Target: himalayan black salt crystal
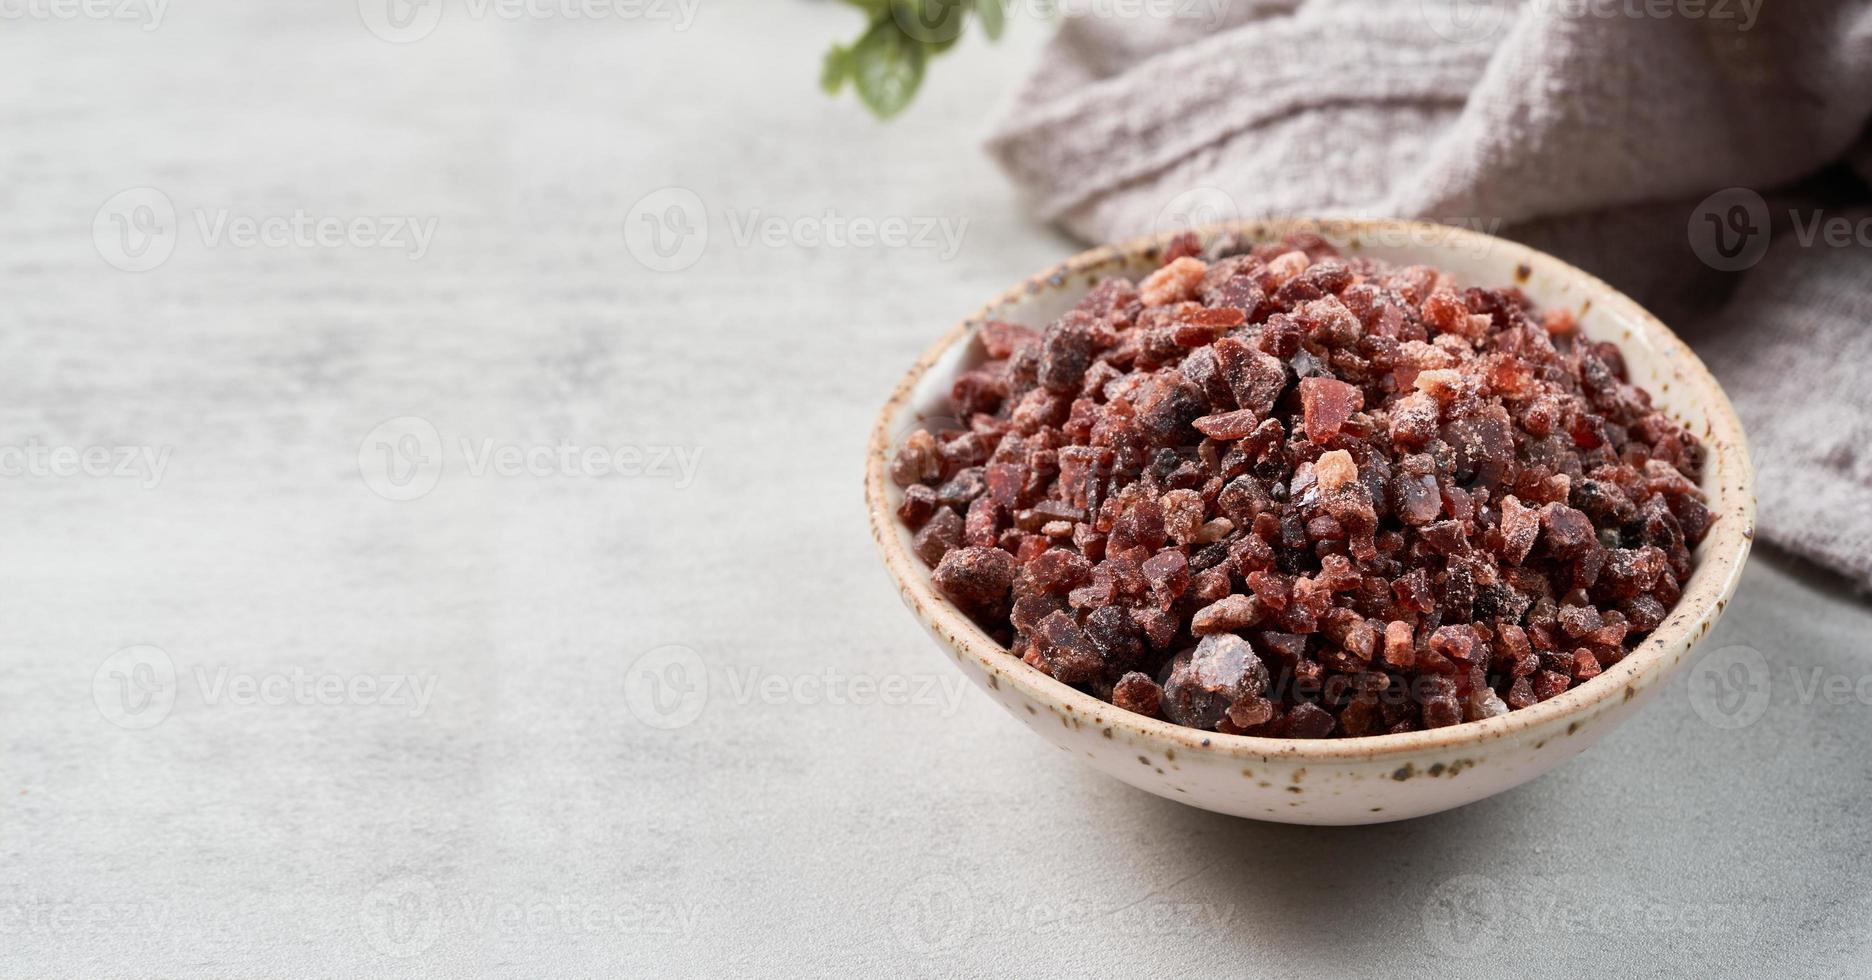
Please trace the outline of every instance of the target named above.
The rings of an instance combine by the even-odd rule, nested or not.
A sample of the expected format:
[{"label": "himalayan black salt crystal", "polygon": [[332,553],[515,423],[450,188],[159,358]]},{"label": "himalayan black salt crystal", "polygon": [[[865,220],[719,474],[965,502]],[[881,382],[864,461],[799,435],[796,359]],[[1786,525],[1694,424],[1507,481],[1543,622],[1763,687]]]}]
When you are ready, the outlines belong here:
[{"label": "himalayan black salt crystal", "polygon": [[1178,371],[1187,379],[1199,387],[1212,411],[1233,405],[1233,395],[1221,373],[1220,363],[1215,354],[1213,346],[1202,346],[1191,350],[1178,367]]},{"label": "himalayan black salt crystal", "polygon": [[1463,720],[1461,706],[1454,694],[1438,692],[1424,696],[1422,706],[1422,717],[1424,726],[1431,729],[1451,726],[1459,723]]},{"label": "himalayan black salt crystal", "polygon": [[913,484],[905,489],[904,498],[896,512],[899,519],[905,526],[913,530],[921,528],[936,511],[938,504],[934,491],[925,485]]},{"label": "himalayan black salt crystal", "polygon": [[1246,275],[1236,275],[1225,280],[1202,295],[1203,301],[1213,307],[1225,307],[1239,310],[1245,315],[1251,316],[1265,304],[1267,296],[1253,276]]},{"label": "himalayan black salt crystal", "polygon": [[1211,438],[1224,441],[1241,439],[1253,434],[1262,421],[1252,409],[1241,409],[1228,412],[1205,416],[1195,419],[1192,424],[1202,434]]},{"label": "himalayan black salt crystal", "polygon": [[[1229,568],[1223,567],[1215,567],[1204,570],[1198,570],[1193,559],[1191,565],[1192,572],[1191,585],[1186,595],[1197,608],[1213,603],[1230,594],[1231,590],[1231,580]],[[1221,559],[1227,559],[1225,553]]]},{"label": "himalayan black salt crystal", "polygon": [[1209,406],[1201,387],[1177,374],[1158,382],[1147,392],[1138,407],[1137,421],[1140,428],[1160,443],[1170,443],[1184,437],[1195,421],[1206,413]]},{"label": "himalayan black salt crystal", "polygon": [[1085,631],[1098,647],[1107,662],[1120,665],[1135,663],[1143,657],[1146,642],[1143,631],[1127,609],[1116,605],[1109,605],[1095,610],[1085,618]]},{"label": "himalayan black salt crystal", "polygon": [[1306,431],[1309,439],[1316,444],[1328,443],[1337,434],[1352,414],[1363,407],[1363,396],[1356,387],[1334,378],[1311,377],[1302,379],[1300,387]]},{"label": "himalayan black salt crystal", "polygon": [[1020,508],[1026,503],[1029,469],[1020,463],[991,462],[985,468],[986,492],[993,501],[1006,508]]},{"label": "himalayan black salt crystal", "polygon": [[1668,555],[1684,548],[1685,540],[1680,524],[1669,510],[1667,502],[1661,497],[1651,497],[1640,508],[1636,519],[1641,525],[1640,536],[1644,543],[1662,548]]},{"label": "himalayan black salt crystal", "polygon": [[992,320],[984,323],[979,334],[984,348],[990,358],[1001,360],[1009,358],[1022,345],[1039,341],[1040,334],[1030,328],[1009,322]]},{"label": "himalayan black salt crystal", "polygon": [[1321,558],[1321,570],[1312,580],[1329,592],[1345,592],[1358,588],[1363,582],[1363,578],[1344,555],[1328,554]]},{"label": "himalayan black salt crystal", "polygon": [[938,452],[945,472],[953,472],[972,467],[977,467],[989,458],[990,452],[982,439],[971,431],[946,433],[938,439]]},{"label": "himalayan black salt crystal", "polygon": [[1163,260],[1164,264],[1170,264],[1181,258],[1188,257],[1200,257],[1203,253],[1203,247],[1200,238],[1192,231],[1185,231],[1174,236],[1164,249]]},{"label": "himalayan black salt crystal", "polygon": [[1357,480],[1358,476],[1357,466],[1348,452],[1339,449],[1323,454],[1315,464],[1314,475],[1321,492],[1331,494],[1336,492]]},{"label": "himalayan black salt crystal", "polygon": [[1393,479],[1393,493],[1397,515],[1402,523],[1412,526],[1422,526],[1436,520],[1443,510],[1442,492],[1437,480],[1435,459],[1428,454],[1412,454],[1403,458]]},{"label": "himalayan black salt crystal", "polygon": [[1257,571],[1264,571],[1274,567],[1276,558],[1272,545],[1257,532],[1245,535],[1228,545],[1227,560],[1232,563],[1235,569],[1245,575]]},{"label": "himalayan black salt crystal", "polygon": [[942,505],[964,511],[968,504],[986,492],[986,479],[985,470],[980,467],[970,467],[959,472],[952,478],[936,488],[937,499]]},{"label": "himalayan black salt crystal", "polygon": [[1465,663],[1475,662],[1480,659],[1483,649],[1475,628],[1466,624],[1440,626],[1431,635],[1428,646],[1430,650],[1450,660]]},{"label": "himalayan black salt crystal", "polygon": [[1101,280],[1075,305],[1075,310],[1089,314],[1095,318],[1109,321],[1118,320],[1111,325],[1118,328],[1130,325],[1131,312],[1139,303],[1138,291],[1133,283],[1123,278],[1112,277]]},{"label": "himalayan black salt crystal", "polygon": [[1329,516],[1319,516],[1305,522],[1305,538],[1312,542],[1330,542],[1343,541],[1346,537],[1345,530],[1339,522]]},{"label": "himalayan black salt crystal", "polygon": [[1418,450],[1424,448],[1437,435],[1440,410],[1435,400],[1420,392],[1413,392],[1400,399],[1391,406],[1389,431],[1393,444],[1404,450]]},{"label": "himalayan black salt crystal", "polygon": [[1012,429],[1020,434],[1033,434],[1050,427],[1058,426],[1067,419],[1071,403],[1066,397],[1041,388],[1036,388],[1024,394],[1015,402],[1009,416]]},{"label": "himalayan black salt crystal", "polygon": [[1113,452],[1107,447],[1069,446],[1061,449],[1057,455],[1059,470],[1057,483],[1060,499],[1078,507],[1088,506],[1106,477],[1113,461]]},{"label": "himalayan black salt crystal", "polygon": [[1251,525],[1256,516],[1273,508],[1276,503],[1264,482],[1250,475],[1243,475],[1229,482],[1218,495],[1217,504],[1236,526]]},{"label": "himalayan black salt crystal", "polygon": [[1160,505],[1163,509],[1166,532],[1178,545],[1190,545],[1203,526],[1204,505],[1201,494],[1193,490],[1181,489],[1167,492],[1160,500]]},{"label": "himalayan black salt crystal", "polygon": [[1330,642],[1359,662],[1353,669],[1359,668],[1376,653],[1377,634],[1363,617],[1354,610],[1344,607],[1333,607],[1321,618],[1321,633]]},{"label": "himalayan black salt crystal", "polygon": [[1681,584],[1673,570],[1667,569],[1659,578],[1658,582],[1654,586],[1651,594],[1661,602],[1667,605],[1674,605],[1681,597]]},{"label": "himalayan black salt crystal", "polygon": [[1383,733],[1382,709],[1376,695],[1362,693],[1351,698],[1339,715],[1338,722],[1340,728],[1347,737],[1359,737]]},{"label": "himalayan black salt crystal", "polygon": [[1139,283],[1138,292],[1144,307],[1154,307],[1183,301],[1191,298],[1207,270],[1207,265],[1202,260],[1184,255],[1168,262]]},{"label": "himalayan black salt crystal", "polygon": [[1026,531],[1039,531],[1046,524],[1054,522],[1072,522],[1081,520],[1084,516],[1083,509],[1062,501],[1048,499],[1039,501],[1031,508],[1017,512],[1015,516],[1015,525]]},{"label": "himalayan black salt crystal", "polygon": [[1405,608],[1421,613],[1428,613],[1436,608],[1435,596],[1427,572],[1422,568],[1415,568],[1394,580],[1392,587],[1399,603]]},{"label": "himalayan black salt crystal", "polygon": [[1154,591],[1172,598],[1180,597],[1187,589],[1190,581],[1187,555],[1181,550],[1169,547],[1143,562],[1142,571]]},{"label": "himalayan black salt crystal", "polygon": [[1292,738],[1315,739],[1324,738],[1331,734],[1335,723],[1334,717],[1318,705],[1308,702],[1300,702],[1290,710],[1286,719],[1288,727],[1287,735]]},{"label": "himalayan black salt crystal", "polygon": [[1093,352],[1092,317],[1074,310],[1048,327],[1042,339],[1038,377],[1040,384],[1048,390],[1060,394],[1072,393],[1077,390],[1091,362]]},{"label": "himalayan black salt crystal", "polygon": [[1011,623],[1020,633],[1030,633],[1043,619],[1066,608],[1058,597],[1039,593],[1020,594],[1017,587],[1015,599],[1009,617]]},{"label": "himalayan black salt crystal", "polygon": [[1262,416],[1272,412],[1287,383],[1287,369],[1279,359],[1232,337],[1224,337],[1215,343],[1214,348],[1224,378],[1233,393],[1237,407],[1253,411]]},{"label": "himalayan black salt crystal", "polygon": [[1415,665],[1414,631],[1409,623],[1401,620],[1395,620],[1386,624],[1383,640],[1382,657],[1389,666],[1402,670],[1408,670]]},{"label": "himalayan black salt crystal", "polygon": [[1039,592],[1063,595],[1091,580],[1092,563],[1081,554],[1065,549],[1056,548],[1048,550],[1022,565],[1021,579]]},{"label": "himalayan black salt crystal", "polygon": [[1039,622],[1032,635],[1033,649],[1045,672],[1064,683],[1082,683],[1096,678],[1104,667],[1103,658],[1096,644],[1066,611],[1053,613]]},{"label": "himalayan black salt crystal", "polygon": [[1678,519],[1681,531],[1686,542],[1701,542],[1715,521],[1714,513],[1700,500],[1692,495],[1668,497],[1672,514]]},{"label": "himalayan black salt crystal", "polygon": [[1245,581],[1248,587],[1265,606],[1277,612],[1284,610],[1292,598],[1293,584],[1291,579],[1284,575],[1267,570],[1255,570],[1246,574]]},{"label": "himalayan black salt crystal", "polygon": [[1538,700],[1544,701],[1563,693],[1571,684],[1573,679],[1569,673],[1542,669],[1533,676],[1533,692]]},{"label": "himalayan black salt crystal", "polygon": [[1530,598],[1506,582],[1483,582],[1476,586],[1473,611],[1476,618],[1486,620],[1497,619],[1519,621],[1533,602]]},{"label": "himalayan black salt crystal", "polygon": [[1589,518],[1581,512],[1564,504],[1550,503],[1541,508],[1540,520],[1546,547],[1557,558],[1577,558],[1597,543],[1596,532]]},{"label": "himalayan black salt crystal", "polygon": [[1257,625],[1263,616],[1263,605],[1257,598],[1241,595],[1227,595],[1202,608],[1192,616],[1190,630],[1193,635],[1200,636],[1237,631]]},{"label": "himalayan black salt crystal", "polygon": [[890,478],[900,487],[908,487],[914,484],[931,482],[939,478],[941,471],[941,461],[934,436],[926,430],[917,430],[906,437],[893,458],[890,468]]},{"label": "himalayan black salt crystal", "polygon": [[1438,553],[1447,556],[1460,554],[1469,551],[1466,522],[1451,520],[1444,520],[1425,525],[1420,530],[1421,540]]},{"label": "himalayan black salt crystal", "polygon": [[1018,569],[1013,555],[994,547],[967,547],[953,550],[945,554],[932,575],[932,583],[948,598],[965,611],[975,615],[1006,614],[1009,600],[1008,595]]},{"label": "himalayan black salt crystal", "polygon": [[1639,595],[1619,607],[1627,619],[1630,630],[1640,633],[1650,632],[1661,625],[1666,615],[1666,609],[1658,599],[1649,595]]},{"label": "himalayan black salt crystal", "polygon": [[1121,550],[1135,548],[1154,550],[1162,547],[1167,537],[1164,511],[1160,503],[1155,499],[1144,497],[1133,502],[1113,524],[1110,547]]},{"label": "himalayan black salt crystal", "polygon": [[1571,673],[1572,679],[1577,682],[1583,682],[1596,676],[1600,673],[1602,668],[1593,652],[1585,647],[1574,650]]},{"label": "himalayan black salt crystal", "polygon": [[1112,703],[1119,708],[1149,717],[1156,717],[1159,713],[1163,690],[1147,675],[1134,671],[1124,675],[1113,687]]},{"label": "himalayan black salt crystal", "polygon": [[964,541],[971,546],[992,547],[998,543],[1002,508],[986,495],[971,501],[965,515]]},{"label": "himalayan black salt crystal", "polygon": [[1179,618],[1163,608],[1138,607],[1130,610],[1131,616],[1143,632],[1149,647],[1154,651],[1167,651],[1179,633]]},{"label": "himalayan black salt crystal", "polygon": [[1207,636],[1193,649],[1178,655],[1171,664],[1164,686],[1163,712],[1171,721],[1191,727],[1209,729],[1215,727],[1232,705],[1258,697],[1266,691],[1269,679],[1266,668],[1247,640],[1232,634]]},{"label": "himalayan black salt crystal", "polygon": [[1307,636],[1300,634],[1292,634],[1269,630],[1265,630],[1256,634],[1260,649],[1279,663],[1297,669],[1305,658],[1309,640]]},{"label": "himalayan black salt crystal", "polygon": [[961,515],[949,507],[941,506],[915,536],[913,542],[913,550],[924,563],[932,568],[936,567],[948,551],[961,546],[964,533],[964,521]]},{"label": "himalayan black salt crystal", "polygon": [[1636,513],[1636,506],[1618,484],[1613,481],[1587,478],[1574,482],[1571,488],[1571,503],[1585,513],[1595,522],[1602,525],[1621,525]]},{"label": "himalayan black salt crystal", "polygon": [[1265,696],[1257,696],[1244,699],[1231,705],[1226,713],[1226,721],[1218,723],[1217,730],[1240,734],[1245,733],[1272,720],[1279,710],[1275,704]]},{"label": "himalayan black salt crystal", "polygon": [[1576,640],[1587,636],[1602,628],[1602,619],[1598,610],[1594,606],[1566,604],[1562,606],[1557,618],[1558,624],[1566,635]]},{"label": "himalayan black salt crystal", "polygon": [[1500,531],[1503,544],[1501,555],[1503,560],[1513,565],[1520,565],[1531,550],[1538,536],[1540,528],[1540,511],[1524,506],[1513,494],[1503,497],[1500,521]]},{"label": "himalayan black salt crystal", "polygon": [[1514,450],[1512,422],[1503,406],[1493,405],[1481,411],[1461,416],[1442,427],[1441,436],[1452,448],[1454,459],[1452,474],[1459,482],[1479,482],[1487,486],[1497,485],[1505,474]]},{"label": "himalayan black salt crystal", "polygon": [[1212,343],[1230,328],[1242,325],[1247,318],[1241,311],[1230,308],[1207,309],[1197,308],[1181,310],[1172,328],[1172,338],[1179,346],[1192,348],[1205,347]]},{"label": "himalayan black salt crystal", "polygon": [[1309,338],[1325,346],[1335,348],[1348,347],[1358,340],[1362,332],[1360,322],[1345,305],[1336,298],[1328,296],[1304,302],[1295,312],[1295,318]]},{"label": "himalayan black salt crystal", "polygon": [[952,385],[951,394],[952,403],[961,417],[972,417],[978,414],[991,414],[996,411],[1009,392],[1007,380],[997,372],[986,370],[974,370],[963,373]]}]

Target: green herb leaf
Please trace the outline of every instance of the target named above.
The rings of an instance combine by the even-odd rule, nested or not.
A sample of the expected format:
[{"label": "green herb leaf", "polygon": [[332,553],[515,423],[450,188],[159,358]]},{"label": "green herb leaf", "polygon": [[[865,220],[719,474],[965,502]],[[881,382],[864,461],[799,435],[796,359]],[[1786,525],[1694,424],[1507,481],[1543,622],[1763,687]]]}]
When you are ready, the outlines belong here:
[{"label": "green herb leaf", "polygon": [[961,37],[970,14],[979,17],[990,40],[998,39],[1005,27],[1009,0],[842,0],[846,4],[866,11],[869,16],[867,31],[852,46],[834,46],[825,57],[820,79],[822,89],[830,95],[838,94],[850,79],[862,103],[878,117],[888,119],[905,109],[921,85],[928,60],[949,50]]},{"label": "green herb leaf", "polygon": [[835,44],[827,53],[824,59],[820,81],[821,88],[829,95],[836,95],[842,88],[844,83],[851,73],[851,56],[849,51],[841,46]]},{"label": "green herb leaf", "polygon": [[887,14],[874,21],[871,27],[850,51],[851,77],[861,100],[879,118],[890,118],[903,110],[913,98],[923,79],[926,59],[924,47],[906,36],[894,19]]},{"label": "green herb leaf", "polygon": [[931,54],[938,53],[953,45],[965,31],[966,21],[972,0],[892,0],[890,11],[899,28],[909,40],[925,45]]},{"label": "green herb leaf", "polygon": [[984,30],[989,40],[998,40],[1002,35],[1005,24],[1005,0],[973,0],[973,9],[981,21]]}]

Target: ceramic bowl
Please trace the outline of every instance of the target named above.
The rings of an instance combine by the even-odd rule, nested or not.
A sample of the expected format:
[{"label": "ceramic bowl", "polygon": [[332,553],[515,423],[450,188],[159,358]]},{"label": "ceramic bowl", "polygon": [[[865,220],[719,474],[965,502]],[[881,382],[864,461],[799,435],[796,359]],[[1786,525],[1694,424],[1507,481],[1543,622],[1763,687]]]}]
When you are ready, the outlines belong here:
[{"label": "ceramic bowl", "polygon": [[1586,336],[1618,343],[1633,379],[1710,451],[1702,486],[1717,521],[1694,555],[1694,571],[1666,621],[1618,664],[1558,697],[1497,717],[1429,731],[1327,740],[1270,739],[1203,732],[1126,712],[1049,677],[1009,654],[931,587],[930,572],[911,552],[911,535],[893,516],[902,494],[886,477],[888,458],[904,435],[945,412],[952,379],[985,358],[976,334],[983,321],[996,318],[1042,328],[1067,310],[1099,279],[1113,275],[1139,277],[1156,267],[1168,234],[1088,251],[1011,288],[949,331],[911,369],[880,413],[868,449],[866,491],[873,536],[908,608],[968,677],[1015,717],[1058,748],[1135,787],[1203,809],[1262,820],[1326,826],[1398,820],[1457,807],[1525,783],[1585,749],[1634,712],[1678,668],[1718,618],[1733,592],[1753,537],[1754,501],[1745,437],[1730,402],[1698,358],[1661,322],[1607,284],[1556,258],[1509,241],[1465,230],[1407,222],[1282,220],[1214,226],[1199,231],[1205,242],[1227,231],[1270,242],[1294,231],[1317,231],[1350,255],[1366,255],[1397,264],[1429,264],[1450,272],[1462,285],[1519,286],[1541,308],[1573,308]]}]

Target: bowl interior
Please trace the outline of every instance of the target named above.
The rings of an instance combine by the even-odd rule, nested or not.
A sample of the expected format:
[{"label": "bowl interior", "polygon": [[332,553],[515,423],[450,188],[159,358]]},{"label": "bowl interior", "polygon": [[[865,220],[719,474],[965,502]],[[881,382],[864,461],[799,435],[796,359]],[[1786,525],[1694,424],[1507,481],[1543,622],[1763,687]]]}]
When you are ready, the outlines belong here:
[{"label": "bowl interior", "polygon": [[1701,485],[1717,521],[1693,554],[1695,566],[1682,598],[1663,624],[1618,665],[1555,698],[1499,717],[1424,732],[1311,741],[1269,739],[1201,732],[1119,711],[1020,662],[934,592],[927,568],[910,553],[911,535],[893,516],[903,494],[882,473],[896,447],[914,429],[958,426],[948,414],[949,389],[957,375],[987,359],[976,333],[982,321],[998,318],[1041,329],[1071,308],[1094,283],[1108,276],[1140,277],[1157,267],[1168,234],[1086,252],[1011,289],[956,327],[920,360],[880,417],[866,465],[874,532],[894,572],[904,579],[906,601],[935,606],[923,610],[952,637],[1037,696],[1084,710],[1100,709],[1142,732],[1209,749],[1291,753],[1301,747],[1320,755],[1411,750],[1454,740],[1491,737],[1590,707],[1633,683],[1654,680],[1681,659],[1684,635],[1704,633],[1730,595],[1753,538],[1752,474],[1742,429],[1727,398],[1696,356],[1661,322],[1609,285],[1551,256],[1515,243],[1465,230],[1406,222],[1293,220],[1216,226],[1199,230],[1205,243],[1223,232],[1243,233],[1256,242],[1277,240],[1294,230],[1320,233],[1347,255],[1364,255],[1397,265],[1430,264],[1447,272],[1462,286],[1518,286],[1541,309],[1573,309],[1586,336],[1619,344],[1633,382],[1651,393],[1653,402],[1702,440],[1708,452]]}]

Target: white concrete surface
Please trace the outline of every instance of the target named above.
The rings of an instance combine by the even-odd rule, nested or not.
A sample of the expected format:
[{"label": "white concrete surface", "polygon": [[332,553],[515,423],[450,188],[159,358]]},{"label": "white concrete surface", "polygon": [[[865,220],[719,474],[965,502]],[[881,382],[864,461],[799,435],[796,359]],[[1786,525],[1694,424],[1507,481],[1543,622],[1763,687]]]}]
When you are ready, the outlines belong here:
[{"label": "white concrete surface", "polygon": [[[592,22],[447,8],[430,34],[383,41],[349,1],[252,4],[176,0],[155,24],[12,14],[0,28],[0,442],[18,464],[0,492],[0,976],[118,976],[1339,975],[1838,975],[1868,970],[1872,614],[1822,578],[1761,554],[1711,646],[1723,649],[1733,699],[1677,685],[1585,757],[1526,788],[1440,817],[1362,830],[1307,830],[1221,819],[1118,786],[1060,756],[962,683],[898,605],[867,540],[858,481],[870,417],[916,351],[992,291],[1073,248],[1029,219],[976,146],[1046,29],[1020,20],[998,48],[972,38],[936,64],[919,105],[887,127],[813,88],[823,47],[856,34],[859,16],[832,2],[693,0]],[[827,244],[856,222],[923,235],[893,247]]]}]

